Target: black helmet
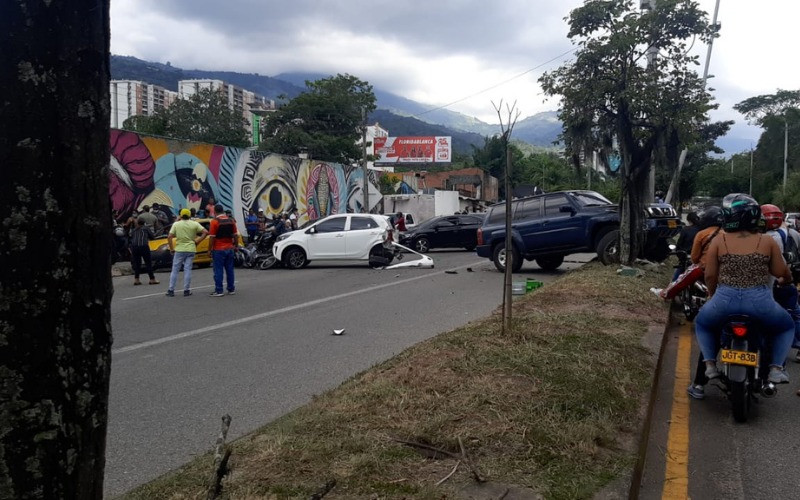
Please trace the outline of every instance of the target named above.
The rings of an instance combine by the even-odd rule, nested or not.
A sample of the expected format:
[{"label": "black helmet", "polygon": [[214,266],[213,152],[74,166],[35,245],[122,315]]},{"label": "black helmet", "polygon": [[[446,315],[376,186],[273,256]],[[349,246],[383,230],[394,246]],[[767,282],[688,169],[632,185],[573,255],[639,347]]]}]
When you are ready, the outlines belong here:
[{"label": "black helmet", "polygon": [[724,197],[722,203],[723,221],[723,227],[725,231],[732,232],[743,230],[755,230],[759,228],[759,224],[761,220],[761,211],[758,202],[749,195],[741,193],[732,193]]},{"label": "black helmet", "polygon": [[705,229],[714,226],[723,226],[723,210],[718,206],[709,206],[702,211],[699,215],[699,221],[697,224],[699,229]]}]

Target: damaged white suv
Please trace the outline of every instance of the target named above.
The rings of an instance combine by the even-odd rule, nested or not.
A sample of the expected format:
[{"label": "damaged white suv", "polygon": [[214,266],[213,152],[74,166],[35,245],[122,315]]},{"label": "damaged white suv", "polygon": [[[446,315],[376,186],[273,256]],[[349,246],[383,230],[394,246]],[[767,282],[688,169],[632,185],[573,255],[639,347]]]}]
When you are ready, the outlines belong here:
[{"label": "damaged white suv", "polygon": [[396,250],[393,244],[395,240],[394,231],[386,216],[382,215],[353,213],[332,215],[319,220],[305,228],[286,233],[278,237],[273,248],[274,255],[286,268],[295,269],[304,267],[313,260],[359,260],[368,261],[371,267],[382,267],[388,265],[394,258]]}]

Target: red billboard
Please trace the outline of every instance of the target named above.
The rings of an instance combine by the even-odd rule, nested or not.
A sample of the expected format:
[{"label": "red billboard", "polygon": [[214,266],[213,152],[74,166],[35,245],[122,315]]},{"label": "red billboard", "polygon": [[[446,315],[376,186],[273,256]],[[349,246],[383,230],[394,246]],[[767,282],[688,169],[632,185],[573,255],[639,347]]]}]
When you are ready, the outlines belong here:
[{"label": "red billboard", "polygon": [[375,163],[420,163],[451,162],[452,138],[448,136],[401,136],[399,137],[375,137],[374,142],[374,150],[378,158]]}]

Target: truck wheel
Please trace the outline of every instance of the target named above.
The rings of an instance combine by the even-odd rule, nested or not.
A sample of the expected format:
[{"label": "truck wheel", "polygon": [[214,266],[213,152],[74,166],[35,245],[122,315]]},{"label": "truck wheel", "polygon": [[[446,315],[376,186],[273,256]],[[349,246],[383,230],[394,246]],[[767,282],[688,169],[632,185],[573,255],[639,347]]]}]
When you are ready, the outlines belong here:
[{"label": "truck wheel", "polygon": [[[501,272],[505,272],[506,254],[505,243],[500,243],[495,248],[493,255],[493,261],[497,269]],[[512,272],[519,272],[522,266],[522,261],[516,248],[512,244]]]},{"label": "truck wheel", "polygon": [[535,261],[539,267],[546,271],[552,271],[556,269],[561,266],[564,261],[564,255],[559,255],[555,256],[540,257],[535,259]]},{"label": "truck wheel", "polygon": [[601,238],[596,248],[596,252],[600,261],[605,265],[610,265],[619,263],[619,231],[617,230],[610,231]]},{"label": "truck wheel", "polygon": [[660,240],[655,244],[654,248],[649,251],[645,257],[649,260],[653,262],[662,262],[667,259],[670,254],[669,246],[667,240]]}]

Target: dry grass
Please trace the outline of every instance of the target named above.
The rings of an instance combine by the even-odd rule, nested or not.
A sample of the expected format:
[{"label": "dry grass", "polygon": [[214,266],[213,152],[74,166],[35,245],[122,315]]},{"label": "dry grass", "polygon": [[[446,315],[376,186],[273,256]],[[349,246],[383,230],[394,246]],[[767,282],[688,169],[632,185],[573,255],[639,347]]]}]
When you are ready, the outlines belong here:
[{"label": "dry grass", "polygon": [[[667,265],[643,278],[618,277],[612,268],[591,264],[515,301],[514,335],[502,336],[498,314],[431,339],[355,377],[294,412],[233,443],[233,473],[224,483],[225,498],[307,498],[330,479],[337,479],[337,486],[325,498],[453,498],[473,479],[464,465],[441,487],[434,484],[453,470],[454,459],[430,459],[394,439],[406,439],[457,452],[459,436],[481,471],[489,480],[529,487],[552,499],[586,498],[631,467],[642,402],[646,394],[654,360],[640,342],[649,325],[666,321],[666,307],[647,290],[668,280],[671,269]],[[203,497],[211,461],[208,455],[127,495],[133,499],[179,499]]]}]

